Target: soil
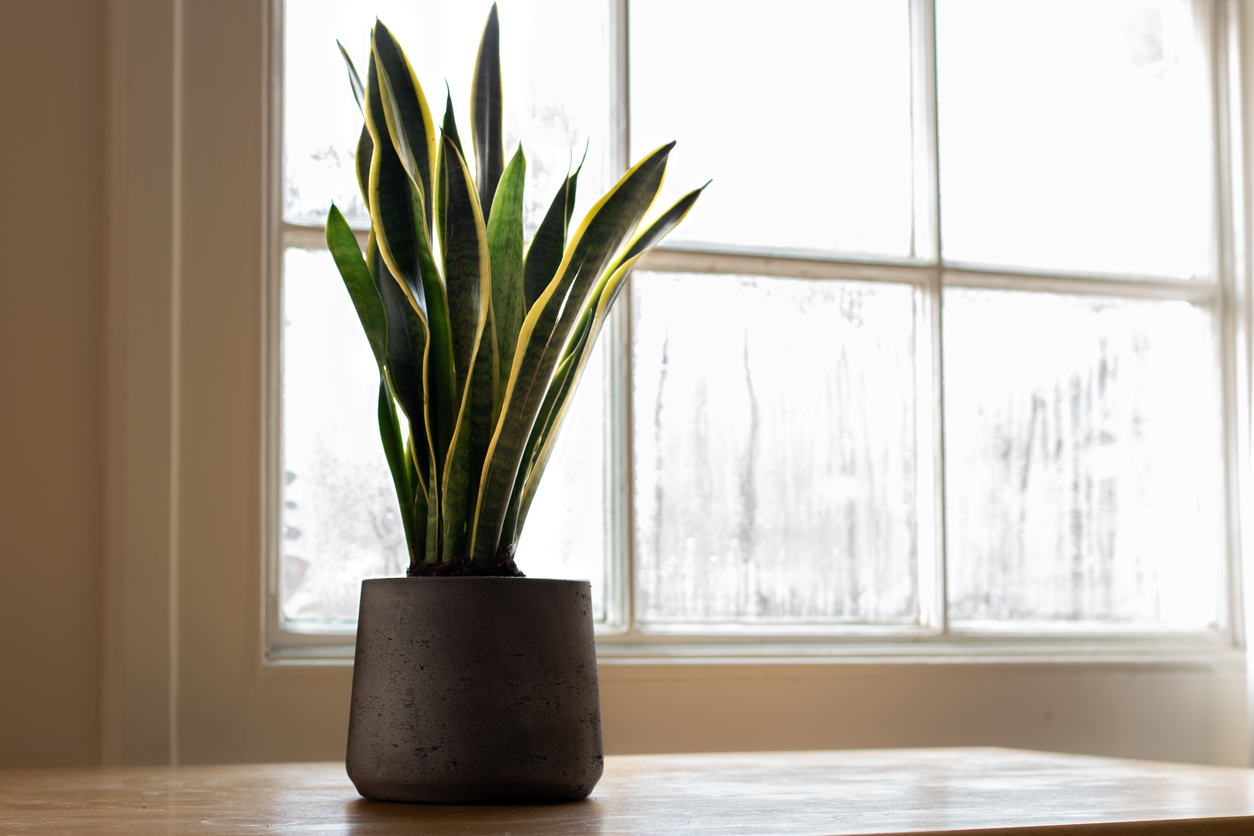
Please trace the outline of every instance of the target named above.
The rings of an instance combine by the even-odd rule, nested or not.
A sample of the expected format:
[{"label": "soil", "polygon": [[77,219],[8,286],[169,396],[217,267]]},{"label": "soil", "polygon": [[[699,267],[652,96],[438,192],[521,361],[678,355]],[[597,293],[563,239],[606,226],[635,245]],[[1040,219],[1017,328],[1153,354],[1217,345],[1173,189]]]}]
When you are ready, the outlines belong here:
[{"label": "soil", "polygon": [[442,562],[412,564],[407,571],[407,577],[525,577],[524,573],[518,569],[513,559],[512,550],[503,547],[498,553],[495,563],[486,567],[475,566],[467,556],[451,557]]}]

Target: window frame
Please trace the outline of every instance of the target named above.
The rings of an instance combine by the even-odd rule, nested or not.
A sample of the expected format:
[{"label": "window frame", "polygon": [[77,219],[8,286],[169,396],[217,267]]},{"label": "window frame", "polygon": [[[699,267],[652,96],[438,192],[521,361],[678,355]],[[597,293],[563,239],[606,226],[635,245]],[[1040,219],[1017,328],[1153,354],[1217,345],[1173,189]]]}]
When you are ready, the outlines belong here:
[{"label": "window frame", "polygon": [[[631,501],[630,293],[621,297],[603,338],[611,342],[608,449],[612,471],[627,478],[611,478],[610,545],[606,623],[596,629],[601,661],[694,660],[741,661],[900,659],[1000,661],[1048,659],[1132,660],[1231,656],[1244,642],[1240,520],[1247,517],[1243,486],[1248,484],[1250,336],[1248,217],[1250,190],[1243,154],[1249,116],[1243,84],[1250,53],[1247,6],[1231,0],[1215,3],[1212,21],[1210,66],[1215,172],[1214,282],[1001,268],[947,261],[941,257],[935,29],[935,0],[910,0],[914,142],[914,258],[878,258],[760,248],[749,250],[682,243],[664,244],[640,262],[639,270],[744,274],[819,280],[881,281],[912,286],[919,304],[916,315],[919,443],[919,620],[915,625],[843,625],[819,628],[725,628],[694,632],[636,625],[632,603],[635,553]],[[1175,632],[1086,624],[1029,623],[955,627],[948,623],[945,583],[944,458],[941,358],[941,295],[947,287],[1008,289],[1128,298],[1180,300],[1217,308],[1222,387],[1228,617],[1219,631]],[[265,394],[266,537],[265,653],[268,663],[349,662],[355,633],[341,627],[288,629],[279,610],[281,398],[278,390],[282,257],[286,247],[325,249],[321,229],[283,222],[280,197],[282,140],[272,143],[269,209],[273,245],[268,253],[266,363],[271,375]],[[629,0],[608,0],[613,31],[612,160],[624,171],[630,159]],[[266,119],[274,136],[282,137],[283,26],[271,31],[272,108]]]}]

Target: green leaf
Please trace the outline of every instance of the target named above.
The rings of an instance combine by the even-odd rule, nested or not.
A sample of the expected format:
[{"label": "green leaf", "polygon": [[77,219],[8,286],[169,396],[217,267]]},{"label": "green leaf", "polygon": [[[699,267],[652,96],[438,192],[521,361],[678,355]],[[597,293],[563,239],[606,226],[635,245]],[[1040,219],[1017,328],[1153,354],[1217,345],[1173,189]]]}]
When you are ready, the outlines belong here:
[{"label": "green leaf", "polygon": [[523,284],[523,195],[526,167],[526,161],[521,144],[503,173],[487,224],[487,242],[491,260],[492,304],[500,366],[507,375],[511,368],[517,343],[517,337],[525,314]]},{"label": "green leaf", "polygon": [[[447,199],[447,178],[444,173],[445,169],[443,143],[440,142],[437,166],[436,226],[437,230],[443,229],[443,221]],[[456,126],[451,95],[446,86],[446,106],[442,128],[442,136],[451,138],[454,145],[464,158],[464,152],[461,145]]]},{"label": "green leaf", "polygon": [[426,399],[427,431],[430,437],[436,472],[431,484],[437,485],[454,428],[458,403],[446,294],[431,250],[420,185],[405,169],[379,114],[390,108],[384,102],[392,97],[379,70],[380,60],[371,61],[367,79],[366,122],[375,145],[370,178],[370,207],[373,227],[378,237],[380,251],[389,269],[402,280],[402,287],[427,326]]},{"label": "green leaf", "polygon": [[[575,326],[561,365],[554,378],[527,446],[523,461],[526,469],[517,479],[503,536],[512,547],[516,543],[569,409],[571,395],[576,389],[612,305],[636,263],[685,218],[708,183],[684,196],[654,221],[628,245],[607,271],[603,279],[589,296],[579,323]],[[571,366],[573,370],[565,375],[562,370]]]},{"label": "green leaf", "polygon": [[353,62],[346,49],[338,39],[336,43],[338,47],[346,66],[354,98],[360,110],[364,116],[365,100],[365,89],[360,77]]},{"label": "green leaf", "polygon": [[[472,421],[477,403],[487,407],[487,416],[490,421],[495,394],[492,352],[484,346],[484,335],[491,303],[491,277],[486,232],[468,167],[449,136],[443,139],[442,157],[448,186],[448,195],[442,240],[448,242],[444,255],[460,410],[444,473],[442,487],[443,547],[448,555],[465,556],[478,474],[471,472],[472,450]],[[481,463],[487,441],[480,441],[481,449],[473,452]]]},{"label": "green leaf", "polygon": [[531,308],[520,331],[519,346],[503,400],[502,413],[488,453],[476,511],[472,547],[472,561],[485,566],[495,561],[510,497],[525,448],[565,340],[578,317],[585,298],[625,239],[631,235],[655,198],[664,176],[667,158],[674,143],[669,143],[648,155],[629,170],[610,191],[595,204],[576,231],[552,282]]},{"label": "green leaf", "polygon": [[[387,333],[386,373],[393,392],[412,427],[424,434],[430,433],[424,401],[424,362],[427,346],[427,326],[420,313],[415,310],[396,279],[379,256],[376,236],[372,231],[368,239],[366,262],[386,315]],[[416,448],[415,455],[423,465],[418,472],[425,473],[431,450],[429,443]]]},{"label": "green leaf", "polygon": [[352,230],[334,202],[329,211],[326,228],[327,244],[350,296],[381,373],[385,364],[387,348],[387,320],[383,303]]},{"label": "green leaf", "polygon": [[422,89],[412,66],[386,26],[377,20],[372,35],[372,50],[380,75],[380,83],[389,94],[384,102],[386,106],[384,113],[388,131],[407,172],[417,186],[422,196],[423,216],[427,223],[428,235],[433,216],[432,199],[432,181],[433,167],[436,161],[436,136],[431,114]]},{"label": "green leaf", "polygon": [[522,520],[520,514],[524,492],[542,447],[543,440],[552,424],[564,395],[569,389],[568,385],[575,362],[574,357],[565,357],[557,367],[524,450],[519,471],[515,479],[502,529],[501,542],[514,546],[521,534]]},{"label": "green leaf", "polygon": [[444,273],[447,289],[455,371],[457,380],[456,393],[460,402],[479,339],[478,331],[486,317],[486,307],[491,296],[490,261],[485,227],[474,188],[465,162],[449,137],[443,140],[444,173],[448,181],[448,202],[442,237],[443,243]]},{"label": "green leaf", "polygon": [[364,205],[369,213],[369,187],[370,171],[374,149],[374,144],[367,125],[363,124],[357,147],[355,159],[355,166],[358,183],[362,196]]},{"label": "green leaf", "polygon": [[398,156],[382,117],[384,106],[377,61],[372,61],[368,71],[366,125],[374,145],[369,178],[368,199],[372,222],[382,256],[391,272],[399,278],[414,307],[425,317],[427,313],[427,303],[419,254],[421,222],[415,212],[421,208],[421,202],[415,200],[413,184]]},{"label": "green leaf", "polygon": [[472,138],[477,162],[476,175],[479,191],[479,200],[485,216],[489,216],[494,197],[504,166],[504,155],[502,125],[502,88],[499,41],[499,22],[497,6],[493,3],[481,39],[472,78],[471,113]]},{"label": "green leaf", "polygon": [[524,266],[524,304],[527,312],[548,286],[562,260],[566,244],[566,237],[575,202],[576,188],[579,168],[564,180],[545,215],[527,251]]},{"label": "green leaf", "polygon": [[407,470],[415,487],[410,515],[412,523],[412,533],[407,532],[407,537],[411,559],[410,567],[406,574],[412,575],[417,573],[416,562],[427,560],[428,492],[417,470],[414,452],[415,447],[412,427],[406,445],[406,458]]},{"label": "green leaf", "polygon": [[414,481],[410,478],[409,457],[386,379],[381,374],[378,401],[378,417],[380,436],[397,495],[399,510],[410,554],[411,565],[422,558],[421,552],[415,553],[416,543],[413,530],[414,500]]}]

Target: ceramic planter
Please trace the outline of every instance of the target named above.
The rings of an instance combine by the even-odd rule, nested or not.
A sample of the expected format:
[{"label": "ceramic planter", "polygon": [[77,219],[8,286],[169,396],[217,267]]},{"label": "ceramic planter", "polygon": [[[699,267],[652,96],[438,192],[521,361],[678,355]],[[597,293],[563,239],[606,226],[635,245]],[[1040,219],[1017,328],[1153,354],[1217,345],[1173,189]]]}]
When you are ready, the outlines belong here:
[{"label": "ceramic planter", "polygon": [[357,637],[346,764],[349,776],[362,796],[379,800],[440,803],[564,802],[587,797],[602,774],[603,758],[590,586],[587,581],[515,578],[447,577],[378,579],[363,581]]}]

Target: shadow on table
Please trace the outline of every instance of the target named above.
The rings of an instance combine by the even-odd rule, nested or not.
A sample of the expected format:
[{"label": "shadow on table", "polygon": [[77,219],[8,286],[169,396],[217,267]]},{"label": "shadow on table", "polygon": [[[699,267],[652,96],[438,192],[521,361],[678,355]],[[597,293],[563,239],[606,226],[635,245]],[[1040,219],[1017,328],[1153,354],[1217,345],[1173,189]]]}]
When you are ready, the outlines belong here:
[{"label": "shadow on table", "polygon": [[478,832],[498,834],[509,832],[513,836],[524,834],[597,834],[602,832],[603,809],[597,801],[590,799],[570,803],[525,805],[439,805],[383,802],[360,798],[349,803],[347,813],[350,833],[362,836],[368,834],[413,833],[418,825],[424,834],[454,833],[471,834]]}]

